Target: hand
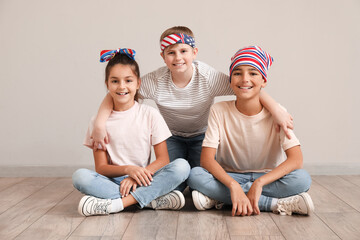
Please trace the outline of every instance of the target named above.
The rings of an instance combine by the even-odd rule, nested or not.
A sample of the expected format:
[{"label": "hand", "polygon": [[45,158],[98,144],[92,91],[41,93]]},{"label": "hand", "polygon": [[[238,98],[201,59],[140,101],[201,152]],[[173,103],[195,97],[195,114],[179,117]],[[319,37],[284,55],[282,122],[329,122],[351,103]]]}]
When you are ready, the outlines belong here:
[{"label": "hand", "polygon": [[259,199],[262,192],[262,188],[264,188],[256,181],[254,181],[254,182],[249,190],[247,194],[247,196],[253,209],[255,214],[259,215],[260,214],[260,210],[258,206]]},{"label": "hand", "polygon": [[238,215],[245,216],[245,215],[249,216],[253,213],[253,209],[250,202],[248,198],[243,191],[241,187],[237,182],[233,187],[230,188],[231,197],[232,203],[232,216]]},{"label": "hand", "polygon": [[285,134],[288,139],[291,139],[291,136],[288,130],[288,129],[292,129],[294,128],[293,123],[293,117],[287,112],[281,108],[280,107],[276,114],[273,115],[275,128],[279,133],[280,129],[281,128],[282,128]]},{"label": "hand", "polygon": [[137,185],[136,181],[132,178],[130,177],[128,177],[126,178],[120,182],[120,193],[122,197],[126,197],[130,192],[130,191],[132,187],[132,191],[135,192]]},{"label": "hand", "polygon": [[96,150],[101,147],[102,150],[106,151],[106,145],[104,145],[109,143],[109,138],[105,128],[94,127],[94,129],[92,133],[91,138],[93,141],[93,149]]},{"label": "hand", "polygon": [[126,171],[129,176],[135,180],[138,185],[142,186],[146,186],[150,185],[152,180],[153,180],[152,175],[153,177],[154,173],[150,171],[145,168],[137,166],[128,166],[128,168]]}]

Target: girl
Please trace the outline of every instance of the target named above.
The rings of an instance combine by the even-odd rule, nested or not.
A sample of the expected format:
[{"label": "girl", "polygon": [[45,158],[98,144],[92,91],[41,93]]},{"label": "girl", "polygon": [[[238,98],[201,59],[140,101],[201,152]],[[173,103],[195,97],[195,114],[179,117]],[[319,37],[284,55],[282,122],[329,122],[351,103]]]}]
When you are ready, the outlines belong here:
[{"label": "girl", "polygon": [[[96,172],[85,169],[79,169],[73,175],[73,186],[86,195],[81,200],[78,207],[79,213],[84,216],[99,215],[118,212],[131,205],[138,203],[141,208],[148,207],[155,209],[170,209],[177,210],[183,208],[185,201],[181,192],[172,190],[187,178],[191,168],[184,159],[177,159],[169,164],[166,140],[171,134],[163,118],[157,110],[149,106],[138,103],[138,90],[141,84],[139,68],[134,58],[136,52],[131,49],[118,49],[111,51],[102,51],[100,61],[109,61],[105,70],[105,83],[113,102],[113,110],[106,123],[106,128],[110,140],[105,149],[93,150]],[[90,137],[93,127],[93,120],[89,126],[84,144],[92,149],[93,143]],[[154,148],[156,160],[150,163],[151,144]]]}]

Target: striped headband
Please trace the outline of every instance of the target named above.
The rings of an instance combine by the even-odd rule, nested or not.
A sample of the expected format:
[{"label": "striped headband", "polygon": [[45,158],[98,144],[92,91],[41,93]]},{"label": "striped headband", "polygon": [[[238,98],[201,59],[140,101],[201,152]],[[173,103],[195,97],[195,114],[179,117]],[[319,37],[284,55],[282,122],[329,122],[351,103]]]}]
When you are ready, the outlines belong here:
[{"label": "striped headband", "polygon": [[118,48],[120,49],[112,50],[102,50],[100,54],[100,62],[105,62],[111,60],[115,55],[119,53],[120,54],[125,54],[131,59],[135,60],[135,57],[136,51],[132,49],[122,48]]},{"label": "striped headband", "polygon": [[267,53],[257,46],[250,46],[241,49],[237,51],[233,57],[231,58],[230,73],[230,83],[231,81],[231,76],[233,71],[237,66],[244,65],[249,65],[254,67],[261,73],[266,83],[267,79],[267,70],[269,69],[273,62],[273,58]]},{"label": "striped headband", "polygon": [[162,40],[160,45],[161,51],[164,51],[165,48],[171,45],[181,43],[187,44],[194,48],[195,46],[195,42],[194,38],[188,35],[184,34],[172,34],[166,37]]}]

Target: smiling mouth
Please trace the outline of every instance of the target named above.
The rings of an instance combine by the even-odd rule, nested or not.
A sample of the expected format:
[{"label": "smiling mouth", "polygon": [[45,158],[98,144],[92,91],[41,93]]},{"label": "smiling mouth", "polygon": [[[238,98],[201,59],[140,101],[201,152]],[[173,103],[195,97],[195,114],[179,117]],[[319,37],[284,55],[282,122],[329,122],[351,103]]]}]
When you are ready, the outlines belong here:
[{"label": "smiling mouth", "polygon": [[242,87],[238,86],[238,88],[243,89],[252,89],[253,87],[252,86],[248,87]]},{"label": "smiling mouth", "polygon": [[180,66],[184,65],[184,63],[181,63],[177,64],[172,64],[175,66]]},{"label": "smiling mouth", "polygon": [[129,94],[128,92],[124,93],[120,92],[116,92],[117,95],[123,96]]}]

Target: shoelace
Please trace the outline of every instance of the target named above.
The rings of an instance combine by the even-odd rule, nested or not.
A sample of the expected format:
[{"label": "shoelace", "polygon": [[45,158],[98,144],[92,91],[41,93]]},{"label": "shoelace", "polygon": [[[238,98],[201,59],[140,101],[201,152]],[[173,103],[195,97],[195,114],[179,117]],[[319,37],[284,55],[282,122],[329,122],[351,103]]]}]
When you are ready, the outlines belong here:
[{"label": "shoelace", "polygon": [[108,206],[112,203],[109,201],[98,202],[100,201],[97,202],[93,204],[93,209],[91,210],[93,210],[95,214],[109,214],[108,210]]},{"label": "shoelace", "polygon": [[156,202],[157,208],[160,208],[167,205],[170,205],[170,201],[166,198],[165,197],[163,198],[157,199]]},{"label": "shoelace", "polygon": [[298,204],[300,199],[299,198],[298,196],[285,200],[279,200],[277,204],[277,210],[280,214],[281,215],[292,215],[292,212],[300,211],[299,204]]}]

